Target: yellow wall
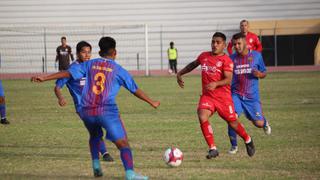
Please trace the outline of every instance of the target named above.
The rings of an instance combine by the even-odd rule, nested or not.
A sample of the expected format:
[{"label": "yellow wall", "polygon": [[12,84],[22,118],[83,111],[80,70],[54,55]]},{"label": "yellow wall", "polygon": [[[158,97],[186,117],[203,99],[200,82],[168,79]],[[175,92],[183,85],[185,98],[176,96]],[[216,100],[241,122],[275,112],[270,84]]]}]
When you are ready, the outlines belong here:
[{"label": "yellow wall", "polygon": [[320,19],[300,19],[296,20],[278,20],[258,21],[250,21],[250,31],[254,32],[258,35],[275,35],[273,34],[282,35],[287,35],[308,34],[320,34]]}]

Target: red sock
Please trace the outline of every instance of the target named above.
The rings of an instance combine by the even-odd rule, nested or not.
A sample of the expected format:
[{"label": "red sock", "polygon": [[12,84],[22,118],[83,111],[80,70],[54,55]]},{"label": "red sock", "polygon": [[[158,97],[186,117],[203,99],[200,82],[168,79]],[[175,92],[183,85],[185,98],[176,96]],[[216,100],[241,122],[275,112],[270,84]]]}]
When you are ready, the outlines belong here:
[{"label": "red sock", "polygon": [[237,127],[235,130],[239,136],[243,138],[246,143],[249,142],[250,142],[251,137],[250,139],[250,137],[246,132],[243,126],[239,121]]},{"label": "red sock", "polygon": [[202,122],[200,126],[204,137],[209,147],[209,148],[213,148],[215,147],[214,140],[213,131],[211,126],[208,120],[204,122]]}]

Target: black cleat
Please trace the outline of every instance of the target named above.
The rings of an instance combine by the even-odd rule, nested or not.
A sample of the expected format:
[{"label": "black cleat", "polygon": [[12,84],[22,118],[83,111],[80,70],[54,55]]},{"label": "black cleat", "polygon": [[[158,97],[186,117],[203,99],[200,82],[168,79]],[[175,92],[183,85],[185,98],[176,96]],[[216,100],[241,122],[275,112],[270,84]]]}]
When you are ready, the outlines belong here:
[{"label": "black cleat", "polygon": [[218,150],[214,149],[210,149],[208,152],[208,155],[206,157],[207,159],[216,158],[219,154]]},{"label": "black cleat", "polygon": [[245,144],[246,146],[247,153],[251,158],[255,153],[255,149],[254,144],[252,139],[252,137],[250,142]]},{"label": "black cleat", "polygon": [[102,158],[104,160],[102,161],[113,162],[114,160],[110,154],[109,153],[105,153]]},{"label": "black cleat", "polygon": [[5,118],[2,118],[4,119],[1,119],[0,123],[6,125],[11,123]]},{"label": "black cleat", "polygon": [[102,171],[100,170],[102,169],[95,169],[94,172],[94,177],[102,177],[103,175]]}]

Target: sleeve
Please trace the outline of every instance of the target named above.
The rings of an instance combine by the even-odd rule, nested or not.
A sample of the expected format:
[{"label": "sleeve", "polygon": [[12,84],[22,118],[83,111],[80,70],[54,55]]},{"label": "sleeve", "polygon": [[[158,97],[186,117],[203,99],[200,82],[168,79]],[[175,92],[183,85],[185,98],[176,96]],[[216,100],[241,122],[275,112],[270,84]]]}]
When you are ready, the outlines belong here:
[{"label": "sleeve", "polygon": [[258,70],[261,72],[266,72],[266,69],[263,58],[261,54],[262,53],[257,53],[258,59]]},{"label": "sleeve", "polygon": [[262,45],[258,37],[259,36],[255,36],[255,43],[256,51],[257,51],[261,53],[262,51]]},{"label": "sleeve", "polygon": [[230,55],[234,52],[233,51],[232,39],[231,39],[227,46],[227,50],[229,55]]},{"label": "sleeve", "polygon": [[84,62],[80,64],[76,64],[72,66],[68,69],[68,72],[71,74],[72,78],[76,80],[86,76],[86,68],[88,65],[89,61],[85,61],[87,62]]},{"label": "sleeve", "polygon": [[55,84],[57,85],[55,86],[61,88],[59,89],[63,88],[63,87],[69,80],[69,78],[59,78],[61,79],[57,79]]},{"label": "sleeve", "polygon": [[232,60],[227,56],[226,57],[223,65],[223,69],[224,71],[228,71],[233,72],[234,64]]},{"label": "sleeve", "polygon": [[118,80],[121,86],[125,87],[126,89],[132,93],[135,93],[137,91],[138,87],[133,78],[124,68],[120,67],[119,70],[119,75],[118,73],[119,77]]},{"label": "sleeve", "polygon": [[204,54],[205,53],[201,53],[197,58],[196,60],[201,64]]}]

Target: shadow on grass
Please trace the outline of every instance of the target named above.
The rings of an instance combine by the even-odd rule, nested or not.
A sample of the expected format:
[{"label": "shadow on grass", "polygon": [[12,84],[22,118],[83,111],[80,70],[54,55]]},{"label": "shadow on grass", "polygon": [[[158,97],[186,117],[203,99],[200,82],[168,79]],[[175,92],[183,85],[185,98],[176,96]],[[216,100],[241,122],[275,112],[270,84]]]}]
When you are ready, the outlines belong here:
[{"label": "shadow on grass", "polygon": [[[60,179],[58,180],[65,179],[94,179],[94,177],[93,176],[79,175],[49,175],[37,174],[15,173],[8,173],[2,174],[0,173],[1,180],[2,179],[10,180],[13,179],[20,179],[18,180],[25,179],[42,179],[40,180],[47,179]],[[118,180],[123,179],[123,177],[112,177],[109,173],[109,176],[105,175],[104,174],[103,179],[107,179]]]}]

